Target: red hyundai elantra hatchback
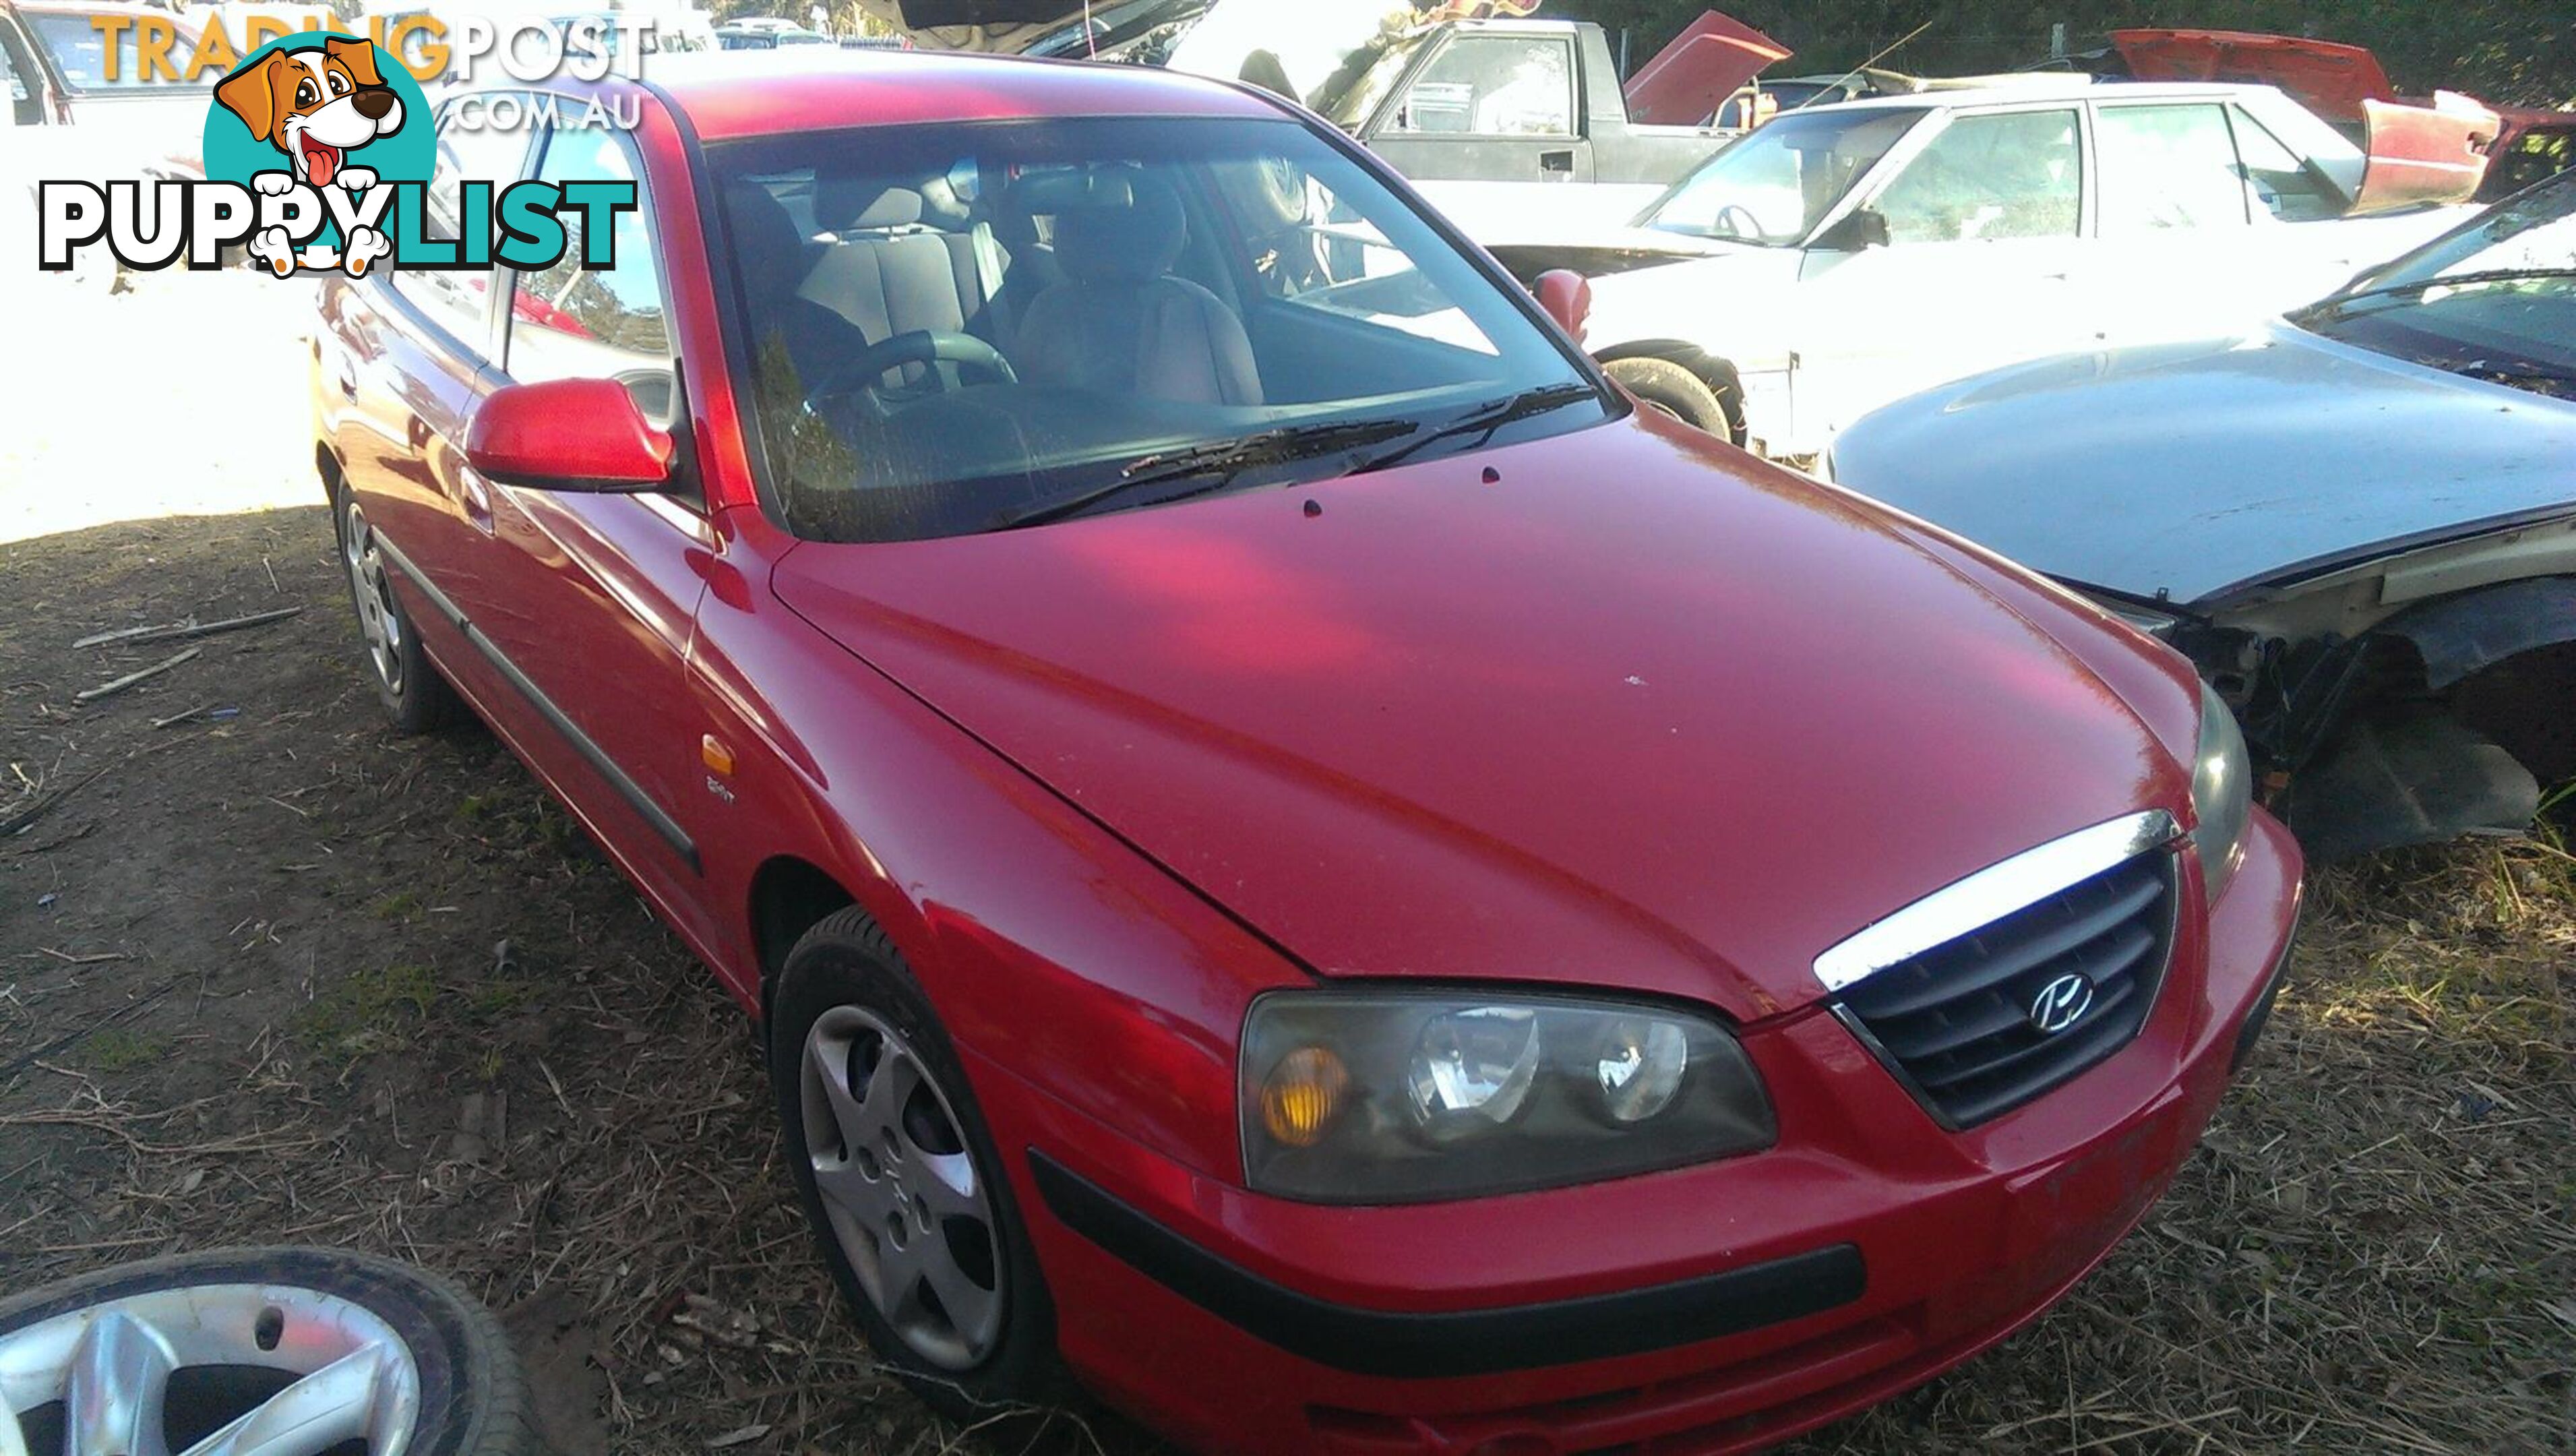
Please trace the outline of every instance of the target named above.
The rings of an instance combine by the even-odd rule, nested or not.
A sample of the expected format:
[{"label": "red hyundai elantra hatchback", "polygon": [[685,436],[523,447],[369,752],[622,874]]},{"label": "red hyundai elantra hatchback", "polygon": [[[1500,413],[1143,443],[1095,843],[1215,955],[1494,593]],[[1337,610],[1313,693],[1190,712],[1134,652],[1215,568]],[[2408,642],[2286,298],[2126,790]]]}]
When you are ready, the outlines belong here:
[{"label": "red hyundai elantra hatchback", "polygon": [[470,184],[635,177],[612,270],[405,272],[326,288],[317,346],[318,449],[377,686],[404,728],[466,702],[557,792],[763,1027],[796,1177],[824,1254],[879,1355],[955,1414],[1058,1391],[1061,1372],[1197,1447],[1358,1452],[1733,1450],[1824,1422],[1957,1363],[2047,1307],[2142,1215],[2193,1145],[2263,1015],[2296,919],[2297,852],[2248,798],[2243,744],[2183,661],[2073,598],[1944,534],[1635,409],[1509,279],[1344,137],[1256,91],[1118,68],[835,53],[659,72],[632,133],[545,126],[498,133],[446,116],[430,228],[480,216]]}]

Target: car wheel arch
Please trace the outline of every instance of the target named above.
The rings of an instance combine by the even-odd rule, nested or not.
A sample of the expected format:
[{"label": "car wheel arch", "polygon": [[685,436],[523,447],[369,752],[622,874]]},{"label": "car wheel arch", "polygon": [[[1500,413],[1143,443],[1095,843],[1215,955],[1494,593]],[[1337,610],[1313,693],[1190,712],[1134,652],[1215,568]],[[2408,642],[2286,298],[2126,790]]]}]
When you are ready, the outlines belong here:
[{"label": "car wheel arch", "polygon": [[764,861],[751,877],[746,908],[749,941],[755,954],[761,1021],[766,1026],[777,981],[794,947],[813,926],[837,912],[859,903],[858,898],[837,876],[809,860],[793,854],[779,854]]},{"label": "car wheel arch", "polygon": [[2420,666],[2424,690],[2443,699],[2465,724],[2503,745],[2539,778],[2544,789],[2576,775],[2576,735],[2566,731],[2562,714],[2548,711],[2576,687],[2576,575],[2537,576],[2475,588],[2403,611],[2374,627],[2371,636],[2405,643]]}]

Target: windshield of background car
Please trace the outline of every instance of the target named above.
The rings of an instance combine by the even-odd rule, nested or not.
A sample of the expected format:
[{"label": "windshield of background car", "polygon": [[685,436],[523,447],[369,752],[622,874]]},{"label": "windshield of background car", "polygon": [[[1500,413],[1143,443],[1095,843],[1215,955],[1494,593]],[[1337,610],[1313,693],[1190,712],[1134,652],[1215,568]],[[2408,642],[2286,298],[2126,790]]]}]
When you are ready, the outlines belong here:
[{"label": "windshield of background car", "polygon": [[[66,84],[76,91],[163,89],[172,83],[142,73],[129,49],[114,81],[106,78],[105,42],[90,13],[21,12],[53,59]],[[172,22],[179,37],[170,49],[173,57],[182,64],[197,44],[197,30],[186,22]],[[197,89],[211,88],[212,81],[207,79]]]},{"label": "windshield of background car", "polygon": [[1638,219],[1639,226],[1692,236],[1779,246],[1800,243],[1891,147],[1929,113],[1923,108],[1852,110],[1840,106],[1780,115],[1722,151],[1674,187]]},{"label": "windshield of background car", "polygon": [[1305,101],[1313,110],[1346,131],[1354,131],[1365,124],[1391,94],[1431,33],[1426,30],[1410,36],[1388,37],[1354,51],[1334,73],[1312,91]]},{"label": "windshield of background car", "polygon": [[[990,530],[1171,464],[1174,455],[1253,441],[1290,455],[1332,426],[1390,448],[1528,391],[1570,386],[1572,402],[1509,426],[1512,439],[1600,422],[1609,409],[1571,355],[1531,314],[1360,166],[1292,120],[1090,118],[802,133],[710,146],[753,372],[757,426],[773,501],[797,534],[838,541],[915,539]],[[1349,449],[1311,452],[1306,478],[1353,466]]]},{"label": "windshield of background car", "polygon": [[2337,294],[2293,317],[2311,331],[2418,362],[2565,398],[2576,398],[2576,173],[2495,205],[2475,222],[2357,280]]}]

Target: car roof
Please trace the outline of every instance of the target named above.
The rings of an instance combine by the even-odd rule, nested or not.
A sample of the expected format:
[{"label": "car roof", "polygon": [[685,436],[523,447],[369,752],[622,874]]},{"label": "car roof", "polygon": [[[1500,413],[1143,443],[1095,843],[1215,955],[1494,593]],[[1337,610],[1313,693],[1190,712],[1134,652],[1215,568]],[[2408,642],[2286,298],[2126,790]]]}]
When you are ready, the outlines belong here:
[{"label": "car roof", "polygon": [[799,131],[948,122],[1106,116],[1280,118],[1285,109],[1250,90],[1157,69],[1125,65],[810,45],[774,51],[715,52],[656,56],[649,87],[686,116],[702,140],[715,141]]},{"label": "car roof", "polygon": [[1833,111],[1920,109],[1951,109],[1992,105],[2085,99],[2113,102],[2250,97],[2277,94],[2276,88],[2262,85],[2216,82],[2161,82],[2096,81],[2087,76],[2035,72],[2033,82],[1954,90],[1938,89],[1835,103]]}]

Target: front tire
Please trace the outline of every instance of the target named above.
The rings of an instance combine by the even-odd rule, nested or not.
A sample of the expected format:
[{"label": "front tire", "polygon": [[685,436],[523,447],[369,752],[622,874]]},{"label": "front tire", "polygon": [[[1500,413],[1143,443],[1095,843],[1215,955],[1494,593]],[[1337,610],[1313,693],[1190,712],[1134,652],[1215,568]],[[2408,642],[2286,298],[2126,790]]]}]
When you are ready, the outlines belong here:
[{"label": "front tire", "polygon": [[1603,366],[1604,372],[1638,401],[1724,440],[1734,441],[1737,433],[1724,405],[1710,385],[1681,365],[1661,358],[1637,357],[1612,361]]},{"label": "front tire", "polygon": [[457,703],[452,690],[429,659],[416,629],[393,586],[394,567],[383,554],[355,493],[343,484],[334,494],[335,535],[365,651],[369,676],[396,732],[412,736],[432,731],[455,718]]},{"label": "front tire", "polygon": [[399,1449],[415,1456],[540,1456],[542,1448],[528,1425],[522,1370],[494,1316],[443,1280],[393,1261],[338,1250],[267,1248],[216,1251],[133,1263],[58,1283],[0,1302],[0,1370],[11,1371],[15,1411],[0,1404],[0,1434],[15,1429],[28,1449],[162,1456],[231,1430],[242,1449],[301,1453],[363,1449],[375,1456]]},{"label": "front tire", "polygon": [[954,1050],[921,991],[873,920],[854,907],[825,918],[799,940],[779,978],[769,1021],[769,1062],[790,1164],[809,1223],[845,1300],[884,1367],[939,1413],[968,1425],[1060,1404],[1071,1391],[1055,1353],[1051,1305],[1002,1165]]}]

